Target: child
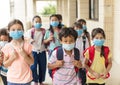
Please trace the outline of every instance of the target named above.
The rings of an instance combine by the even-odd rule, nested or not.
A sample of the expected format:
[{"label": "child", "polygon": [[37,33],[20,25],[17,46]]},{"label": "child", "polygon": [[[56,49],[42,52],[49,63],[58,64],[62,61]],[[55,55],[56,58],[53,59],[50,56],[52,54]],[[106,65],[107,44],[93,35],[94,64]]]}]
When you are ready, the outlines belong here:
[{"label": "child", "polygon": [[[85,37],[83,30],[84,31],[82,27],[82,24],[79,22],[75,22],[74,24],[74,28],[78,34],[78,37],[76,41],[75,47],[79,49],[80,55],[80,59],[82,62],[83,63],[84,62],[83,51],[87,48],[89,47],[89,42],[87,37],[86,39],[86,35]],[[79,75],[78,73],[80,80],[81,78],[82,85],[85,85],[86,81],[86,71],[83,65],[83,69],[82,67],[79,71]]]},{"label": "child", "polygon": [[[42,85],[43,81],[45,81],[46,66],[46,56],[45,47],[43,42],[43,38],[45,33],[45,29],[41,27],[42,25],[42,21],[40,17],[41,16],[35,15],[37,16],[34,16],[32,21],[33,25],[31,29],[27,31],[25,35],[24,34],[25,38],[26,38],[30,39],[32,42],[33,47],[32,52],[34,59],[34,63],[31,67],[31,68],[33,75],[33,79],[34,85],[38,85],[39,82],[41,85]],[[38,70],[37,68],[38,65]]]},{"label": "child", "polygon": [[8,68],[7,77],[7,81],[8,81],[7,85],[30,85],[30,83],[32,80],[32,73],[30,67],[30,65],[32,65],[34,61],[33,57],[32,56],[32,46],[24,40],[23,36],[24,30],[24,29],[23,25],[21,21],[17,19],[15,19],[9,23],[8,26],[9,36],[13,39],[10,41],[11,42],[7,44],[1,49],[3,53],[4,57],[4,58],[3,62],[4,66]]},{"label": "child", "polygon": [[92,30],[92,38],[94,45],[90,47],[86,50],[84,54],[85,58],[85,66],[88,71],[87,74],[87,85],[105,85],[105,81],[108,76],[109,78],[109,74],[108,74],[112,66],[112,59],[111,54],[108,47],[103,45],[105,41],[105,34],[103,30],[104,29],[98,28],[96,28]]},{"label": "child", "polygon": [[80,19],[76,22],[80,22],[78,23],[82,24],[83,32],[84,34],[87,38],[89,42],[89,46],[91,46],[91,43],[90,34],[87,30],[86,21],[84,19]]},{"label": "child", "polygon": [[[56,54],[57,54],[57,50],[55,50],[53,51],[48,63],[48,67],[49,69],[53,69],[57,68],[56,71],[53,76],[53,85],[81,85],[81,84],[76,73],[75,68],[76,66],[79,69],[81,67],[81,63],[80,60],[75,60],[74,58],[75,54],[73,53],[75,53],[75,49],[74,48],[75,42],[77,38],[77,34],[75,30],[72,28],[63,28],[60,33],[59,36],[60,41],[62,45],[63,55],[63,60],[58,60]],[[62,54],[61,55],[62,57]]]},{"label": "child", "polygon": [[50,26],[49,30],[46,31],[44,38],[44,43],[49,45],[47,47],[49,53],[49,57],[51,53],[56,47],[61,46],[61,45],[58,38],[58,33],[59,33],[61,28],[62,28],[59,22],[59,19],[57,15],[55,14],[54,14],[50,16]]},{"label": "child", "polygon": [[[7,44],[9,40],[9,36],[8,31],[6,28],[2,28],[1,30],[0,28],[0,50],[1,52],[1,50],[5,45],[6,44]],[[6,79],[7,68],[4,67],[2,63],[3,63],[2,51],[1,53],[0,51],[1,55],[0,53],[0,61],[1,59],[0,63],[1,67],[0,65],[0,73],[2,80],[4,84],[5,85],[7,85],[7,77]]]},{"label": "child", "polygon": [[61,27],[62,25],[62,28],[66,27],[62,22],[63,19],[61,14],[56,14],[59,20],[60,26]]}]

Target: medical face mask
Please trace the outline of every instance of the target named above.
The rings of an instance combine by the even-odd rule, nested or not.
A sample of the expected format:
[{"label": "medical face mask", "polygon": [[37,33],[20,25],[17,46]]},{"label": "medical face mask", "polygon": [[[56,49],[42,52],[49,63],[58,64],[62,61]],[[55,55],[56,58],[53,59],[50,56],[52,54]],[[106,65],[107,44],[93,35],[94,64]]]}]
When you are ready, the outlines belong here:
[{"label": "medical face mask", "polygon": [[75,43],[71,43],[73,44],[62,44],[62,46],[64,49],[69,51],[73,49],[75,45]]},{"label": "medical face mask", "polygon": [[22,31],[15,30],[17,31],[10,31],[9,36],[13,38],[11,39],[20,39],[22,37],[24,32],[21,30]]},{"label": "medical face mask", "polygon": [[94,45],[97,46],[102,46],[104,44],[105,40],[103,39],[94,39],[93,42]]},{"label": "medical face mask", "polygon": [[6,46],[4,45],[8,43],[8,41],[0,41],[0,46],[2,47]]},{"label": "medical face mask", "polygon": [[53,27],[57,27],[59,24],[59,22],[57,21],[53,21],[49,24]]},{"label": "medical face mask", "polygon": [[76,31],[79,37],[80,36],[81,36],[83,32],[83,30],[81,29],[80,29],[76,30]]},{"label": "medical face mask", "polygon": [[35,23],[34,26],[34,28],[39,29],[41,28],[42,24],[40,23]]}]

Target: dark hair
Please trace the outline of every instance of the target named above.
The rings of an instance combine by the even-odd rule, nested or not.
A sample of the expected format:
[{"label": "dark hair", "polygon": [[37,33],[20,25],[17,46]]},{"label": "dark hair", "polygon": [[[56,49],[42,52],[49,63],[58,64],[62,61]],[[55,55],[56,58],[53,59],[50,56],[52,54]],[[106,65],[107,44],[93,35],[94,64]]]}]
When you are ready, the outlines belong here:
[{"label": "dark hair", "polygon": [[37,18],[41,19],[41,17],[37,15],[35,15],[32,20],[32,23],[36,17]]},{"label": "dark hair", "polygon": [[[59,21],[59,19],[57,14],[53,14],[50,16],[50,20],[52,17],[56,17]],[[54,35],[54,31],[52,26],[50,24],[50,29],[49,27],[50,33],[51,31]],[[59,22],[58,29],[61,29],[62,27],[60,22]]]},{"label": "dark hair", "polygon": [[71,27],[67,27],[69,28],[62,28],[59,34],[59,38],[61,41],[63,36],[64,37],[73,36],[75,40],[77,39],[78,35],[76,31]]},{"label": "dark hair", "polygon": [[9,35],[8,32],[7,28],[4,28],[0,29],[0,36],[3,35],[8,36]]},{"label": "dark hair", "polygon": [[[106,38],[104,30],[101,28],[95,28],[92,30],[91,37],[92,35],[92,39],[99,33],[103,35],[104,39]],[[101,48],[101,51],[100,56],[104,56],[105,58],[104,47],[103,45]]]},{"label": "dark hair", "polygon": [[85,23],[86,25],[86,21],[84,19],[80,19],[77,21],[81,23],[81,24]]},{"label": "dark hair", "polygon": [[[10,31],[11,26],[16,25],[14,24],[18,24],[22,26],[23,31],[24,31],[24,27],[22,22],[18,19],[13,19],[15,20],[10,21],[8,25],[8,31]],[[22,38],[23,39],[24,39],[23,35]]]},{"label": "dark hair", "polygon": [[59,20],[62,20],[62,15],[60,14],[55,14],[57,15]]},{"label": "dark hair", "polygon": [[101,33],[102,34],[104,38],[106,38],[104,30],[101,28],[94,28],[92,31],[91,35],[92,39],[99,33]]},{"label": "dark hair", "polygon": [[3,36],[8,36],[8,41],[12,40],[11,39],[9,36],[8,29],[6,28],[1,28],[0,31],[0,36],[5,35]]},{"label": "dark hair", "polygon": [[82,28],[82,24],[79,22],[75,22],[74,25],[74,27],[78,27]]}]

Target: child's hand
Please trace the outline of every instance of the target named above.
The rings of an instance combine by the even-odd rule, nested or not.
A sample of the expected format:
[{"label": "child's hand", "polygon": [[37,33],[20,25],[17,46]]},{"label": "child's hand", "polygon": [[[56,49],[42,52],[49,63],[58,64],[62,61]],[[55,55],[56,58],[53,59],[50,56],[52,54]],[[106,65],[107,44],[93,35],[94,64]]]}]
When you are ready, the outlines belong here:
[{"label": "child's hand", "polygon": [[62,60],[57,60],[56,63],[57,68],[58,67],[62,67],[64,65],[64,61]]},{"label": "child's hand", "polygon": [[106,72],[104,72],[100,75],[103,75],[101,77],[102,79],[106,79],[106,77],[108,73]]},{"label": "child's hand", "polygon": [[74,60],[73,63],[73,65],[77,67],[78,68],[82,67],[82,65],[80,61],[76,60]]},{"label": "child's hand", "polygon": [[52,41],[54,37],[53,35],[50,35],[48,39],[48,41]]},{"label": "child's hand", "polygon": [[18,55],[16,51],[14,50],[12,50],[10,55],[10,59],[13,60],[17,59],[18,57]]},{"label": "child's hand", "polygon": [[102,76],[98,73],[94,72],[92,74],[94,75],[96,79],[98,79]]}]

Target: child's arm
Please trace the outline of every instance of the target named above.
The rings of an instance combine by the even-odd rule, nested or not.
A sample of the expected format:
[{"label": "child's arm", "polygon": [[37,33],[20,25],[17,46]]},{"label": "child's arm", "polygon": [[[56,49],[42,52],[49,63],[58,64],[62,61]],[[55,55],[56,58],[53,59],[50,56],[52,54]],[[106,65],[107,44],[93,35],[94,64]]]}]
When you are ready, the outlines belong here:
[{"label": "child's arm", "polygon": [[10,57],[8,57],[4,54],[3,53],[4,58],[3,61],[3,65],[6,67],[10,66],[17,57],[17,53],[14,51],[12,51],[10,55]]},{"label": "child's arm", "polygon": [[97,73],[93,70],[87,65],[88,61],[87,57],[86,59],[85,57],[84,65],[87,70],[92,74],[96,77],[94,78],[98,78],[97,79],[101,77],[99,73]]},{"label": "child's arm", "polygon": [[108,65],[105,72],[104,71],[102,75],[105,75],[101,77],[104,78],[102,79],[106,78],[106,76],[109,72],[112,66],[112,58],[109,58],[108,61]]},{"label": "child's arm", "polygon": [[48,68],[51,69],[59,68],[63,66],[64,65],[64,61],[62,60],[57,60],[56,62],[52,64],[50,63],[48,63]]},{"label": "child's arm", "polygon": [[53,40],[53,35],[50,35],[48,39],[44,39],[43,43],[44,42],[46,44]]}]

